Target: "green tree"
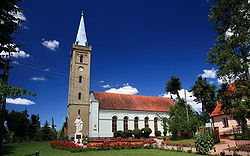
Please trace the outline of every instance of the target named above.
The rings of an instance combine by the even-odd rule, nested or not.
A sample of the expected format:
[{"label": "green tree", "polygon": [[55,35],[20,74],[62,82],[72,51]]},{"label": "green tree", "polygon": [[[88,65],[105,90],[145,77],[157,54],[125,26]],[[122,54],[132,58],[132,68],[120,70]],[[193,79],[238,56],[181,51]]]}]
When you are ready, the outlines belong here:
[{"label": "green tree", "polygon": [[47,120],[46,120],[42,128],[42,140],[46,140],[47,141],[51,140],[51,127],[50,129],[49,124]]},{"label": "green tree", "polygon": [[[189,105],[187,107],[182,99],[181,101],[177,101],[175,106],[171,107],[170,108],[169,116],[170,116],[168,120],[167,118],[167,122],[169,129],[169,130],[172,134],[173,139],[178,139],[179,136],[177,136],[178,132],[186,132],[190,130],[195,131],[196,131],[197,128],[202,125],[202,123],[199,118],[198,114],[195,113]],[[185,112],[188,110],[188,117]]]},{"label": "green tree", "polygon": [[[18,7],[17,7],[19,2],[21,2],[21,0],[1,0],[0,11],[0,52],[6,52],[6,54],[4,57],[0,57],[0,96],[1,112],[5,112],[6,102],[6,97],[9,96],[19,96],[23,94],[29,94],[31,93],[27,91],[16,87],[12,87],[8,85],[9,71],[11,69],[10,64],[11,61],[10,58],[11,55],[10,52],[19,52],[19,46],[13,41],[14,39],[13,34],[16,33],[20,25],[23,21],[21,19],[14,16],[16,14],[22,12],[22,10]],[[0,128],[0,153],[2,153],[3,136],[3,132],[5,119],[5,113],[1,113]]]},{"label": "green tree", "polygon": [[39,115],[32,114],[30,120],[31,121],[29,127],[29,135],[30,139],[34,140],[38,134],[38,132],[40,128],[40,119]]},{"label": "green tree", "polygon": [[172,76],[168,82],[167,82],[165,90],[167,92],[171,92],[169,93],[177,95],[178,100],[179,100],[181,99],[178,91],[181,90],[181,83],[179,77],[175,76]]},{"label": "green tree", "polygon": [[226,113],[232,115],[235,119],[239,120],[242,124],[243,133],[250,137],[249,132],[246,123],[246,118],[250,118],[250,94],[249,96],[250,90],[249,84],[250,79],[249,72],[250,60],[250,55],[249,51],[250,47],[250,37],[249,24],[250,26],[249,13],[250,3],[246,0],[234,1],[236,0],[213,0],[213,5],[209,14],[209,19],[214,23],[218,36],[217,36],[215,45],[211,48],[208,57],[208,62],[219,67],[218,71],[219,77],[226,82],[228,87],[232,81],[236,86],[234,90],[229,94],[225,93],[221,97],[224,109]]},{"label": "green tree", "polygon": [[59,139],[62,140],[67,140],[67,136],[65,135],[65,131],[67,127],[67,117],[65,117],[65,120],[63,124],[62,128],[59,133]]},{"label": "green tree", "polygon": [[12,110],[9,114],[7,120],[7,126],[10,132],[11,131],[14,135],[14,141],[19,140],[17,141],[22,141],[27,139],[28,137],[28,130],[30,123],[29,117],[27,111],[28,110],[25,110],[21,112],[16,111]]},{"label": "green tree", "polygon": [[196,99],[193,101],[195,101],[202,104],[202,113],[204,121],[205,122],[207,122],[209,120],[209,116],[212,111],[214,110],[216,101],[216,90],[215,86],[208,83],[207,84],[206,78],[202,78],[200,75],[197,80],[196,80],[194,85],[192,86],[190,91],[192,92]]}]

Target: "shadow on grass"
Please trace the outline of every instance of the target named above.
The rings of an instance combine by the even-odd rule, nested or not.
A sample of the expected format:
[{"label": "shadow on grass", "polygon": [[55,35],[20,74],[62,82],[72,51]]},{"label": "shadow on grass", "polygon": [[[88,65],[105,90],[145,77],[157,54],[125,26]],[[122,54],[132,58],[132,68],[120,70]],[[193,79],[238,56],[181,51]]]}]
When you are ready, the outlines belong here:
[{"label": "shadow on grass", "polygon": [[14,154],[14,149],[18,147],[17,146],[8,144],[4,144],[3,147],[3,153],[1,154],[5,155]]}]

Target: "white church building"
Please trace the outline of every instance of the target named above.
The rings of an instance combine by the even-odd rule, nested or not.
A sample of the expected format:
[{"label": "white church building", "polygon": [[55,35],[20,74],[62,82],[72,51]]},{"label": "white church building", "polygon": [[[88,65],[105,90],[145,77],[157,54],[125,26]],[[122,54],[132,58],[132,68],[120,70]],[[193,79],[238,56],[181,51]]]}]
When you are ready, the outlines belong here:
[{"label": "white church building", "polygon": [[[174,102],[170,98],[154,96],[148,96],[124,94],[119,94],[103,92],[90,92],[90,64],[92,48],[87,42],[87,38],[85,30],[84,20],[82,14],[75,43],[73,44],[70,55],[70,65],[68,105],[68,116],[67,131],[69,139],[77,138],[82,136],[97,137],[113,137],[113,133],[118,130],[128,130],[141,129],[148,126],[152,131],[151,136],[154,136],[154,131],[161,131],[163,134],[163,128],[159,117],[169,117],[170,106],[174,106]],[[76,126],[76,121],[80,121],[79,124],[83,124]]]},{"label": "white church building", "polygon": [[174,105],[173,101],[168,98],[149,96],[136,95],[122,94],[111,93],[101,92],[92,92],[90,96],[89,129],[89,137],[113,137],[113,132],[119,130],[126,130],[141,129],[145,127],[149,127],[152,131],[151,136],[154,136],[154,131],[159,131],[163,132],[162,122],[159,119],[160,116],[164,117],[168,117],[169,107]]}]

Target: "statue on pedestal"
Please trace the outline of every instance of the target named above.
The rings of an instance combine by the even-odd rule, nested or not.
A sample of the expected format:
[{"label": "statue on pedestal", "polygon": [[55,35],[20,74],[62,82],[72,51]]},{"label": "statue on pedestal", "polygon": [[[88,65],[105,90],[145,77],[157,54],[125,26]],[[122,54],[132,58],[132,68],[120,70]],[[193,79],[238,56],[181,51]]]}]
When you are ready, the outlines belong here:
[{"label": "statue on pedestal", "polygon": [[78,116],[75,121],[74,123],[76,127],[75,137],[74,142],[75,140],[75,144],[82,145],[82,132],[81,132],[83,127],[83,123],[80,117],[81,116]]},{"label": "statue on pedestal", "polygon": [[81,119],[80,120],[80,116],[78,116],[75,121],[74,123],[76,127],[76,133],[78,133],[78,132],[82,131],[83,123]]}]

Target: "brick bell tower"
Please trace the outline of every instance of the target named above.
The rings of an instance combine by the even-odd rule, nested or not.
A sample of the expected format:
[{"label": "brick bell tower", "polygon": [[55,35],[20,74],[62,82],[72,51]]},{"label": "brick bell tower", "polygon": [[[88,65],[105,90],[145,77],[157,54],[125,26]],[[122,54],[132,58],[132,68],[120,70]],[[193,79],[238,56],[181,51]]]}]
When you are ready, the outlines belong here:
[{"label": "brick bell tower", "polygon": [[80,117],[83,123],[82,125],[82,129],[81,131],[82,135],[87,136],[89,135],[89,110],[90,100],[89,96],[90,76],[90,61],[92,48],[88,45],[87,40],[85,29],[83,14],[84,13],[82,13],[78,30],[76,40],[72,47],[70,55],[70,69],[68,99],[68,138],[71,139],[75,137],[76,127],[74,123],[76,119]]}]

